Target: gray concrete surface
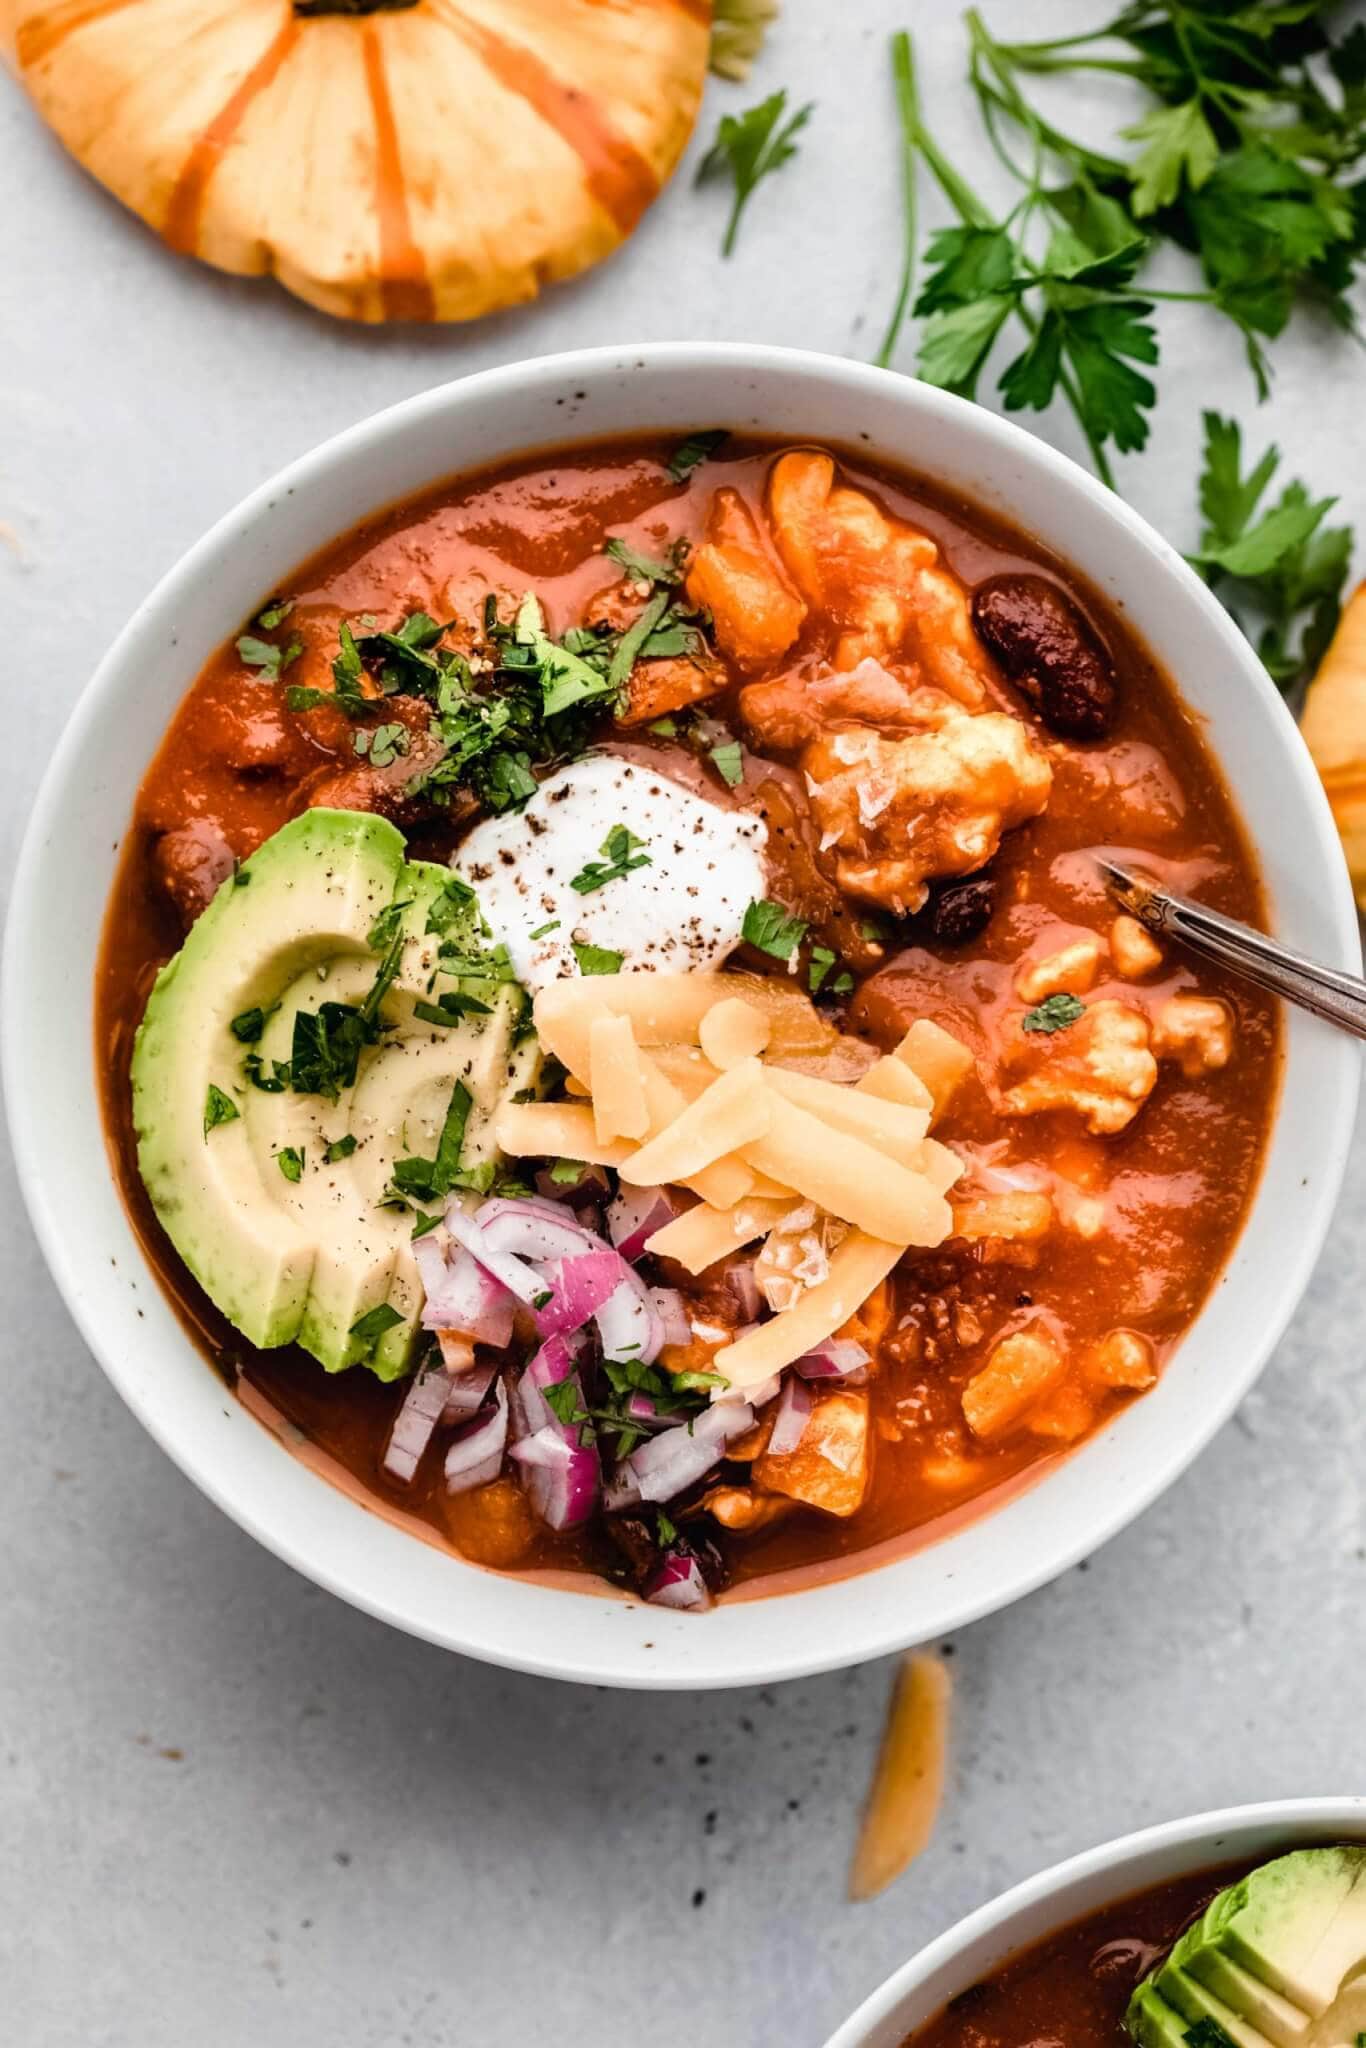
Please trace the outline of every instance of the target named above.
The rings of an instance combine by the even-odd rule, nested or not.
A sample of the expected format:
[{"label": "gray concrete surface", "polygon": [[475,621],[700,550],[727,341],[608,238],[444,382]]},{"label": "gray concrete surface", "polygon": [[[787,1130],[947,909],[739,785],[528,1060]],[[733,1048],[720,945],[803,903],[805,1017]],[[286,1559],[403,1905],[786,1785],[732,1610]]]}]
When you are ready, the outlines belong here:
[{"label": "gray concrete surface", "polygon": [[[893,1965],[966,1909],[1055,1857],[1132,1826],[1223,1800],[1362,1788],[1363,1471],[1366,1467],[1359,1234],[1366,1219],[1366,1149],[1360,1146],[1330,1246],[1302,1311],[1256,1394],[1186,1480],[1088,1566],[953,1644],[958,1685],[951,1789],[933,1849],[901,1884],[870,1907],[844,1903],[843,1874],[888,1683],[881,1666],[756,1694],[664,1699],[612,1696],[497,1674],[392,1634],[295,1578],[213,1510],[142,1435],[80,1345],[35,1250],[6,1163],[0,1260],[4,1457],[0,1496],[0,2041],[4,2048],[434,2048],[434,2044],[811,2048]],[[948,146],[975,162],[956,8],[792,0],[757,82],[820,101],[800,160],[756,200],[735,262],[716,260],[723,201],[677,183],[620,259],[537,308],[463,332],[375,334],[333,327],[278,294],[175,262],[59,154],[9,83],[0,88],[0,528],[1,874],[8,874],[35,781],[90,666],[146,587],[207,524],[275,466],[363,414],[445,378],[528,354],[633,337],[752,337],[869,354],[898,265],[896,176],[883,47],[893,25],[918,14],[931,110]],[[1366,520],[1359,426],[1366,369],[1349,347],[1303,323],[1277,352],[1277,391],[1253,431],[1280,439],[1300,473]],[[1152,451],[1123,466],[1124,491],[1180,544],[1193,542],[1195,445],[1202,402],[1255,409],[1229,337],[1177,308]],[[1026,33],[1081,26],[1100,10],[1077,0],[995,0],[988,13]],[[703,127],[756,95],[713,86]]]}]

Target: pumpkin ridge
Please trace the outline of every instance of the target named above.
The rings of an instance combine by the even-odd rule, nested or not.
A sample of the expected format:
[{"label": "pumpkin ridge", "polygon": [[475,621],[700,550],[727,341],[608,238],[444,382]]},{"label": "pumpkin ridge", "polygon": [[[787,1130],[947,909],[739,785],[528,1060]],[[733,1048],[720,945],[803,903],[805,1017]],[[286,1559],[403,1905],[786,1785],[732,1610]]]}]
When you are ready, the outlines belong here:
[{"label": "pumpkin ridge", "polygon": [[200,217],[207,188],[253,100],[271,84],[299,39],[299,22],[290,8],[276,37],[204,129],[187,156],[169,200],[161,232],[168,246],[181,253],[196,253]]},{"label": "pumpkin ridge", "polygon": [[18,27],[15,42],[16,56],[21,70],[33,67],[52,53],[73,33],[128,6],[140,4],[140,0],[86,0],[86,4],[54,9],[49,13],[31,17]]},{"label": "pumpkin ridge", "polygon": [[412,233],[398,137],[378,33],[368,20],[363,33],[364,71],[374,119],[376,148],[375,197],[379,228],[380,270],[379,285],[386,319],[432,321],[435,317],[435,302],[423,259]]},{"label": "pumpkin ridge", "polygon": [[441,10],[449,24],[470,44],[485,66],[507,90],[526,100],[536,114],[574,150],[583,164],[587,189],[624,236],[631,233],[660,189],[660,180],[647,160],[614,129],[587,95],[561,82],[527,46],[514,43],[468,17],[455,0],[444,0]]}]

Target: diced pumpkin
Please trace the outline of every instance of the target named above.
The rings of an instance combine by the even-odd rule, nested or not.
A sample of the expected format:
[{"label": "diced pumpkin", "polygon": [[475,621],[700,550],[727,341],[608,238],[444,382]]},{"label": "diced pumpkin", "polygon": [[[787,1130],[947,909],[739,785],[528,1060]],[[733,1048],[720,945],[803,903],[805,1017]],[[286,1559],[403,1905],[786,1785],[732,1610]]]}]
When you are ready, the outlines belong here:
[{"label": "diced pumpkin", "polygon": [[967,1422],[979,1438],[1004,1436],[1020,1424],[1030,1408],[1061,1381],[1066,1369],[1066,1359],[1048,1335],[1036,1326],[1007,1335],[994,1346],[984,1367],[966,1384],[961,1401]]},{"label": "diced pumpkin", "polygon": [[694,604],[711,611],[716,641],[722,653],[742,668],[761,669],[782,656],[797,638],[806,616],[806,606],[775,559],[767,551],[756,520],[737,491],[727,488],[717,491],[711,501],[704,541],[694,554],[686,580],[687,594]]},{"label": "diced pumpkin", "polygon": [[870,1472],[869,1398],[862,1389],[842,1389],[813,1395],[812,1406],[800,1441],[792,1451],[776,1455],[769,1449],[753,1465],[754,1479],[762,1487],[843,1519],[855,1514],[865,1499]]}]

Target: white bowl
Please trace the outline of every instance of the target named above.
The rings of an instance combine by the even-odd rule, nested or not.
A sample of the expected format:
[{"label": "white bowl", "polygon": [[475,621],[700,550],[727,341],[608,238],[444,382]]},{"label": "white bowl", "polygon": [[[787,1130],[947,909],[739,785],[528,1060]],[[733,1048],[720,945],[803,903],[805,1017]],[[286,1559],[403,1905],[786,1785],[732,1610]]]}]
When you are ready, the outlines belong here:
[{"label": "white bowl", "polygon": [[87,688],[49,767],[21,854],[7,944],[3,1029],[6,1094],[21,1183],[46,1257],[88,1344],[137,1416],[200,1488],[279,1556],[361,1608],[420,1636],[492,1661],[583,1681],[644,1687],[715,1687],[771,1681],[853,1663],[952,1630],[1046,1582],[1121,1528],[1180,1474],[1250,1387],[1305,1287],[1340,1185],[1358,1085],[1356,1049],[1313,1019],[1291,1019],[1282,1104],[1256,1205],[1229,1266],[1160,1386],[1028,1491],[948,1537],[874,1570],[784,1595],[724,1604],[705,1619],[641,1606],[595,1588],[575,1593],[486,1573],[407,1535],[317,1478],[231,1399],[190,1344],[140,1252],[109,1173],[91,1053],[92,972],[112,867],[146,763],[201,664],[295,565],[365,515],[449,475],[573,439],[716,424],[846,445],[939,479],[964,498],[1017,518],[1122,609],[1204,719],[1260,852],[1280,931],[1308,952],[1344,968],[1360,964],[1355,911],[1328,809],[1293,722],[1239,632],[1171,547],[1090,476],[1012,423],[906,378],[850,362],[763,347],[676,345],[576,353],[489,372],[415,398],[343,434],[257,490],[188,553],[133,617]]},{"label": "white bowl", "polygon": [[906,2036],[933,2018],[949,2001],[1000,1968],[1013,1954],[1063,1929],[1074,1920],[1134,1894],[1220,1864],[1254,1860],[1316,1843],[1366,1840],[1366,1797],[1290,1799],[1229,1808],[1149,1827],[1066,1860],[1021,1883],[958,1923],[903,1966],[831,2037],[825,2048],[901,2048]]}]

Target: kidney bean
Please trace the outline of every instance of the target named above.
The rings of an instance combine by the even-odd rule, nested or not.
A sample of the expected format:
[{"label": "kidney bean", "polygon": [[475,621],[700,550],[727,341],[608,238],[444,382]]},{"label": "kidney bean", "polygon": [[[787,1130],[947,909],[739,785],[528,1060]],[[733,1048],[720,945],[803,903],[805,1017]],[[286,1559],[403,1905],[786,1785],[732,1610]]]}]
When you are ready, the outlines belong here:
[{"label": "kidney bean", "polygon": [[1006,573],[989,579],[972,593],[972,618],[977,632],[1010,681],[1022,692],[1051,731],[1065,737],[1098,738],[1109,730],[1116,708],[1117,688],[1111,659],[1084,616],[1056,585],[1040,575]]},{"label": "kidney bean", "polygon": [[933,891],[924,912],[924,919],[932,936],[941,943],[958,944],[978,936],[990,921],[996,905],[996,883],[991,875],[980,875],[942,885]]}]

